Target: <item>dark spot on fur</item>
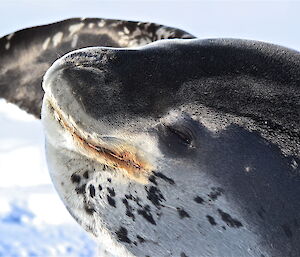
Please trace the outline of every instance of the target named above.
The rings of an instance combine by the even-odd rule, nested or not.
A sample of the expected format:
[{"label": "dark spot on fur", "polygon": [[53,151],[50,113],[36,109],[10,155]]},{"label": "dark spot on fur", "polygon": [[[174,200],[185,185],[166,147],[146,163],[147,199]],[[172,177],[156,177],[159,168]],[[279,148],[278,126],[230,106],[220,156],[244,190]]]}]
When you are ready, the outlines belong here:
[{"label": "dark spot on fur", "polygon": [[183,252],[181,252],[180,257],[189,257]]},{"label": "dark spot on fur", "polygon": [[213,187],[210,189],[214,190],[209,194],[208,193],[208,197],[214,201],[218,199],[217,198],[223,194],[224,192],[224,190],[222,188],[218,187],[217,188]]},{"label": "dark spot on fur", "polygon": [[61,182],[61,186],[64,186],[64,182]]},{"label": "dark spot on fur", "polygon": [[142,215],[148,222],[154,225],[156,225],[156,224],[155,220],[154,220],[152,215],[150,211],[150,207],[149,205],[145,205],[143,209],[139,209],[137,210],[138,214]]},{"label": "dark spot on fur", "polygon": [[133,213],[133,209],[129,204],[127,200],[128,199],[123,198],[122,201],[126,208],[126,214],[127,216],[133,218],[131,219],[135,220],[135,217]]},{"label": "dark spot on fur", "polygon": [[98,188],[100,192],[102,189],[102,187],[99,183]]},{"label": "dark spot on fur", "polygon": [[206,215],[207,218],[210,224],[214,226],[214,225],[218,225],[217,224],[212,216],[208,215]]},{"label": "dark spot on fur", "polygon": [[128,199],[133,200],[133,196],[131,194],[129,195],[125,194],[125,198]]},{"label": "dark spot on fur", "polygon": [[87,214],[92,215],[95,211],[95,209],[94,208],[89,206],[85,204],[85,206],[84,207]]},{"label": "dark spot on fur", "polygon": [[204,199],[199,196],[198,196],[194,198],[194,201],[200,204],[203,204],[205,202]]},{"label": "dark spot on fur", "polygon": [[85,187],[86,189],[86,184],[83,184],[82,186],[75,188],[75,190],[77,193],[78,194],[85,194],[86,190]]},{"label": "dark spot on fur", "polygon": [[89,172],[87,171],[85,171],[83,175],[84,178],[87,179],[89,178]]},{"label": "dark spot on fur", "polygon": [[137,234],[137,238],[140,243],[146,242],[144,241],[146,240],[142,237],[138,235]]},{"label": "dark spot on fur", "polygon": [[243,226],[241,222],[233,218],[227,213],[222,211],[223,210],[218,209],[218,211],[222,219],[227,225],[231,227],[235,227],[238,228]]},{"label": "dark spot on fur", "polygon": [[282,230],[283,229],[285,233],[288,238],[292,238],[293,235],[291,229],[290,231],[290,227],[286,224],[283,224],[282,226]]},{"label": "dark spot on fur", "polygon": [[141,201],[139,197],[134,197],[134,200],[138,206],[142,207],[142,204],[140,203]]},{"label": "dark spot on fur", "polygon": [[136,246],[137,246],[137,242],[135,241],[132,243]]},{"label": "dark spot on fur", "polygon": [[111,182],[111,178],[107,178],[107,180],[110,184]]},{"label": "dark spot on fur", "polygon": [[71,180],[72,183],[78,183],[76,184],[80,183],[81,179],[82,178],[78,175],[74,173],[73,175],[72,173]]},{"label": "dark spot on fur", "polygon": [[140,198],[138,197],[134,197],[134,196],[130,194],[130,195],[125,194],[125,197],[126,199],[135,201],[138,206],[142,207],[142,204],[140,202]]},{"label": "dark spot on fur", "polygon": [[107,187],[107,189],[111,197],[115,197],[116,194],[115,193],[114,188],[111,188]]},{"label": "dark spot on fur", "polygon": [[89,193],[92,198],[95,196],[95,188],[91,183],[89,186]]},{"label": "dark spot on fur", "polygon": [[170,178],[159,172],[154,172],[153,170],[153,173],[155,176],[160,178],[172,185],[176,184],[175,183],[174,180]]},{"label": "dark spot on fur", "polygon": [[225,230],[226,230],[226,227],[224,226],[221,227]]},{"label": "dark spot on fur", "polygon": [[157,185],[156,178],[156,177],[152,175],[149,177],[149,181],[156,185]]},{"label": "dark spot on fur", "polygon": [[127,235],[128,235],[128,232],[126,228],[122,227],[119,227],[121,228],[117,231],[116,232],[116,236],[117,234],[118,238],[121,242],[125,242],[131,244],[131,240],[129,239]]},{"label": "dark spot on fur", "polygon": [[182,208],[178,207],[176,208],[180,218],[182,219],[185,218],[190,218],[190,215]]},{"label": "dark spot on fur", "polygon": [[107,200],[110,205],[116,208],[116,204],[115,200],[108,195],[107,196]]},{"label": "dark spot on fur", "polygon": [[152,203],[153,204],[157,207],[158,207],[162,204],[159,203],[163,201],[161,200],[165,200],[165,199],[161,192],[157,187],[153,186],[152,186],[148,189],[146,186],[145,189],[147,193],[147,197]]}]

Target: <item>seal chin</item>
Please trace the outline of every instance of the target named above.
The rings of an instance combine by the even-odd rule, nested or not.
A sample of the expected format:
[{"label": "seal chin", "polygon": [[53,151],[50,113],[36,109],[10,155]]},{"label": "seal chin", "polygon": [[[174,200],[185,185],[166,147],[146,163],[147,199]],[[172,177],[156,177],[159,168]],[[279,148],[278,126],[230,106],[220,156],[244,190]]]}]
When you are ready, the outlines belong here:
[{"label": "seal chin", "polygon": [[111,168],[125,172],[125,174],[135,181],[142,183],[147,183],[149,177],[155,166],[147,159],[146,155],[141,149],[130,142],[120,138],[104,136],[104,137],[97,135],[90,134],[77,125],[74,121],[71,116],[67,114],[56,104],[56,100],[51,95],[45,94],[43,111],[44,123],[48,123],[45,127],[46,132],[52,140],[56,141],[58,137],[49,135],[53,133],[52,129],[47,129],[49,120],[50,119],[52,123],[56,123],[55,126],[58,131],[62,134],[64,139],[69,138],[65,141],[64,148],[72,149],[88,158],[96,161]]}]

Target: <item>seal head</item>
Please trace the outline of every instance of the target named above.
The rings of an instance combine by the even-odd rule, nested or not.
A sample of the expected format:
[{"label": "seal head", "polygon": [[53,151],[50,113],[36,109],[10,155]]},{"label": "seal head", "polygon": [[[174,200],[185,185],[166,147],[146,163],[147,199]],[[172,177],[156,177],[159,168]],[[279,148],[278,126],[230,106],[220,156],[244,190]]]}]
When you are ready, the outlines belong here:
[{"label": "seal head", "polygon": [[45,93],[42,118],[46,134],[47,157],[50,173],[55,186],[66,206],[78,223],[95,236],[105,251],[120,256],[300,256],[300,221],[299,132],[300,60],[299,53],[285,48],[260,42],[229,39],[209,40],[167,40],[132,49],[100,48],[88,48],[70,53],[55,62],[45,75],[43,86]]}]

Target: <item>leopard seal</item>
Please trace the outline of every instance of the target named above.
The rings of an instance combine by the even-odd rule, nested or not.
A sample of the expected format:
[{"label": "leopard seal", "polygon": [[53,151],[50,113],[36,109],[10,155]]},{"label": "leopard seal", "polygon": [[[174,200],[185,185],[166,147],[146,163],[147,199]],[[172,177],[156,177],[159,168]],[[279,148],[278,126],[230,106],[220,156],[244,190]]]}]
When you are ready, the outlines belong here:
[{"label": "leopard seal", "polygon": [[46,73],[43,83],[45,92],[42,111],[42,121],[45,128],[47,160],[52,180],[62,200],[71,214],[83,228],[95,237],[104,250],[99,256],[225,256],[295,256],[300,256],[300,175],[299,171],[300,145],[300,56],[299,52],[279,46],[261,42],[233,39],[193,39],[181,40],[173,39],[160,41],[132,49],[103,47],[95,47],[74,51],[57,60]]}]

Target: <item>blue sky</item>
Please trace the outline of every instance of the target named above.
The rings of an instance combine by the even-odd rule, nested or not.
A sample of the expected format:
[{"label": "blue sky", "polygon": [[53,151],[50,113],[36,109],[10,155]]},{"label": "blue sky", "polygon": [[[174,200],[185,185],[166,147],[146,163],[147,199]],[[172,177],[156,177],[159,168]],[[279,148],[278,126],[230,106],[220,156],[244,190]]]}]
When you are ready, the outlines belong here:
[{"label": "blue sky", "polygon": [[112,0],[108,1],[92,0],[79,1],[65,0],[45,0],[41,1],[35,0],[0,0],[1,5],[0,12],[0,37],[16,30],[35,25],[44,24],[71,17],[97,17],[112,18],[147,21],[152,21],[184,29],[200,38],[210,38],[225,37],[255,39],[274,43],[300,50],[300,21],[299,17],[300,7],[300,1],[216,1],[212,0],[208,1],[172,1],[164,0],[147,1],[143,0],[135,1],[118,1]]}]

